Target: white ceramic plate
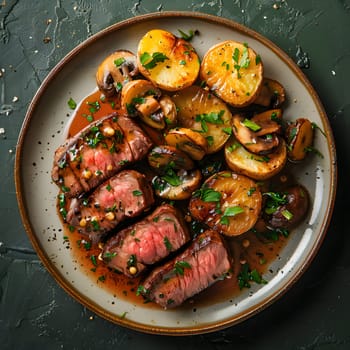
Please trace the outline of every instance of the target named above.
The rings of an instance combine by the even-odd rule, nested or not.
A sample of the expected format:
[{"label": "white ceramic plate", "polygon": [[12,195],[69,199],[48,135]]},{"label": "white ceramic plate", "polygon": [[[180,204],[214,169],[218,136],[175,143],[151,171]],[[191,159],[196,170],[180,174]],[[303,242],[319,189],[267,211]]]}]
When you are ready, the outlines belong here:
[{"label": "white ceramic plate", "polygon": [[[334,204],[336,183],[336,160],[332,134],[326,115],[314,90],[301,71],[288,56],[272,43],[260,35],[234,22],[225,19],[198,13],[171,12],[151,14],[127,20],[112,26],[93,36],[69,53],[51,72],[41,86],[30,105],[20,134],[16,157],[15,177],[18,200],[23,223],[35,249],[46,267],[62,287],[77,300],[99,315],[118,324],[148,333],[167,334],[195,334],[217,330],[237,323],[259,312],[281,296],[301,276],[316,254],[326,232]],[[326,137],[318,135],[315,146],[325,157],[313,157],[297,170],[297,180],[308,188],[312,201],[312,209],[307,223],[300,226],[290,238],[279,259],[270,266],[276,273],[264,276],[269,282],[265,285],[254,285],[250,290],[244,291],[233,302],[225,301],[197,309],[195,313],[189,310],[166,311],[139,306],[122,300],[112,304],[112,295],[85,275],[73,260],[70,251],[63,246],[62,226],[56,211],[57,188],[50,177],[54,151],[63,141],[63,131],[69,119],[67,102],[71,96],[78,102],[95,88],[95,72],[102,59],[114,50],[123,48],[136,52],[138,41],[145,32],[155,28],[161,28],[177,34],[179,29],[187,32],[191,29],[199,29],[200,35],[195,37],[192,43],[201,57],[209,47],[218,42],[229,39],[246,42],[260,54],[264,61],[265,75],[281,82],[287,91],[289,102],[284,114],[289,120],[304,115],[324,130]],[[120,318],[126,312],[127,317]]]}]

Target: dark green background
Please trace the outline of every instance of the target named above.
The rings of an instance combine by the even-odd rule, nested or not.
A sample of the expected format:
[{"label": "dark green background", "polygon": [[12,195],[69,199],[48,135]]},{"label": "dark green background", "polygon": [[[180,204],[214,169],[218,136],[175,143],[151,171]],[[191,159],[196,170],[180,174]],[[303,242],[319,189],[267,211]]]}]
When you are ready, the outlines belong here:
[{"label": "dark green background", "polygon": [[[0,77],[0,127],[6,130],[0,137],[0,349],[110,349],[221,349],[350,349],[350,236],[346,219],[349,209],[346,199],[349,194],[350,132],[350,100],[349,95],[350,65],[350,0],[290,0],[286,1],[246,0],[177,1],[171,0],[108,1],[82,0],[0,0],[0,69],[4,70]],[[21,223],[17,206],[13,176],[14,161],[17,139],[28,105],[43,79],[62,57],[78,44],[100,30],[123,19],[146,13],[167,10],[200,11],[232,19],[257,31],[281,47],[294,61],[302,63],[303,70],[317,91],[324,105],[333,129],[337,148],[339,173],[338,192],[334,215],[328,233],[319,253],[306,273],[284,297],[255,317],[229,329],[208,335],[174,338],[152,335],[146,335],[117,326],[96,316],[76,302],[61,289],[43,267],[32,247]]]}]

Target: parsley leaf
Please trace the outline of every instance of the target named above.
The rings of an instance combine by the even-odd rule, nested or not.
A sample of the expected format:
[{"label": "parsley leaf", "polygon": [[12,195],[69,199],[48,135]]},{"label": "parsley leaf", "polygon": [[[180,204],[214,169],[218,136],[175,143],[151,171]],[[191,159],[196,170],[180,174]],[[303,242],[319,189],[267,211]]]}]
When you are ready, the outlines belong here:
[{"label": "parsley leaf", "polygon": [[176,261],[175,265],[174,266],[174,272],[182,276],[184,275],[184,269],[187,268],[191,268],[191,265],[186,261]]},{"label": "parsley leaf", "polygon": [[152,55],[147,52],[145,52],[141,54],[140,59],[142,66],[147,69],[151,69],[156,67],[157,63],[163,62],[169,58],[161,52],[154,52]]},{"label": "parsley leaf", "polygon": [[194,30],[189,30],[188,34],[183,31],[179,29],[178,28],[178,32],[180,33],[182,39],[184,39],[186,41],[190,41],[192,40],[194,36],[199,34],[199,31],[198,30],[192,31]]},{"label": "parsley leaf", "polygon": [[241,289],[246,288],[250,288],[251,286],[250,282],[254,282],[260,284],[267,284],[267,282],[256,269],[250,270],[248,263],[245,263],[242,267],[242,268],[238,276],[238,280],[239,288]]},{"label": "parsley leaf", "polygon": [[205,187],[201,187],[201,188],[195,191],[193,195],[194,197],[198,197],[205,202],[219,202],[221,199],[221,193],[214,190],[210,188]]},{"label": "parsley leaf", "polygon": [[77,106],[77,104],[74,99],[70,98],[67,103],[70,109],[74,110]]}]

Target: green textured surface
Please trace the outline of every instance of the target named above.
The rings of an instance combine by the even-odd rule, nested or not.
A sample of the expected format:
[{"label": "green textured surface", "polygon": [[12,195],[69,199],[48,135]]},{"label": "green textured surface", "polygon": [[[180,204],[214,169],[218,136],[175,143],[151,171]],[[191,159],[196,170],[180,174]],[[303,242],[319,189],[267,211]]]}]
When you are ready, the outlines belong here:
[{"label": "green textured surface", "polygon": [[[0,0],[0,7],[0,247],[0,349],[90,349],[109,348],[126,349],[278,349],[350,349],[350,240],[346,223],[347,198],[349,194],[350,102],[347,83],[350,76],[350,0],[291,0],[287,1],[249,0],[176,1],[163,1],[141,0],[137,1],[51,0]],[[27,107],[43,79],[65,54],[88,37],[112,24],[124,19],[146,13],[167,10],[199,11],[232,19],[257,31],[281,47],[294,61],[299,63],[321,98],[333,129],[337,147],[339,175],[338,192],[334,215],[325,240],[317,256],[305,274],[285,296],[260,314],[234,327],[208,335],[172,338],[164,336],[146,335],[117,326],[94,315],[67,295],[50,276],[37,258],[21,223],[17,206],[13,176],[14,159],[17,140]]]}]

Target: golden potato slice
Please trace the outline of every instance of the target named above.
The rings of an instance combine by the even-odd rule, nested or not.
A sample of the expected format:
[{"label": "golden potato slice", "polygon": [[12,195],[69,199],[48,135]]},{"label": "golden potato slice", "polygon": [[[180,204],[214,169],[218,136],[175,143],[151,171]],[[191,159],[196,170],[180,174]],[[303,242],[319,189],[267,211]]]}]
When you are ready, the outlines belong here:
[{"label": "golden potato slice", "polygon": [[188,128],[176,128],[168,131],[165,137],[165,140],[168,145],[173,146],[189,155],[192,159],[196,160],[200,160],[204,157],[207,152],[208,147],[207,140],[199,133]]},{"label": "golden potato slice", "polygon": [[178,111],[177,117],[179,126],[188,128],[199,131],[207,139],[208,145],[208,154],[214,153],[221,149],[230,136],[232,131],[231,124],[232,115],[226,104],[220,99],[216,97],[211,93],[197,86],[190,86],[176,93],[173,98]]},{"label": "golden potato slice", "polygon": [[227,40],[211,47],[207,52],[203,58],[200,70],[200,76],[215,94],[231,105],[237,107],[243,107],[248,105],[253,102],[262,88],[263,76],[263,65],[259,55],[247,45],[231,40]]},{"label": "golden potato slice", "polygon": [[261,192],[258,186],[254,181],[243,175],[239,175],[228,171],[224,171],[212,176],[204,182],[200,189],[195,191],[190,201],[189,208],[191,214],[195,219],[206,223],[209,227],[229,236],[237,236],[251,229],[255,224],[261,212],[262,200]]},{"label": "golden potato slice", "polygon": [[146,33],[139,42],[137,56],[137,62],[140,72],[157,86],[168,91],[175,91],[191,85],[196,79],[199,73],[200,63],[198,56],[191,44],[167,31],[159,29],[155,29]]},{"label": "golden potato slice", "polygon": [[287,159],[287,150],[285,142],[281,137],[279,141],[279,145],[275,151],[264,156],[258,155],[250,152],[244,147],[233,137],[226,143],[224,152],[226,162],[230,169],[240,174],[246,175],[256,180],[265,180],[275,175],[280,171],[281,171],[285,164]]}]

